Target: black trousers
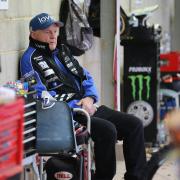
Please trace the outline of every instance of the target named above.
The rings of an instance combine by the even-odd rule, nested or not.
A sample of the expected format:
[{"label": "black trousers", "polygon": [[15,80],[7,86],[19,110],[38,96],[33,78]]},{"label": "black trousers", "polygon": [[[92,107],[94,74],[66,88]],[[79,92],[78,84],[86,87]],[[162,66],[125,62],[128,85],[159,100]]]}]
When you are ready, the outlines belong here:
[{"label": "black trousers", "polygon": [[[142,171],[146,164],[146,159],[144,143],[144,130],[141,121],[137,118],[131,115],[117,111],[111,109],[105,106],[100,106],[96,112],[91,118],[91,136],[94,142],[95,161],[96,169],[96,179],[101,180],[99,179],[106,180],[112,180],[116,172],[116,164],[115,145],[118,140],[123,140],[123,150],[126,168],[125,179],[128,180],[136,180],[142,179]],[[85,123],[82,115],[76,115],[74,119],[83,124]]]}]

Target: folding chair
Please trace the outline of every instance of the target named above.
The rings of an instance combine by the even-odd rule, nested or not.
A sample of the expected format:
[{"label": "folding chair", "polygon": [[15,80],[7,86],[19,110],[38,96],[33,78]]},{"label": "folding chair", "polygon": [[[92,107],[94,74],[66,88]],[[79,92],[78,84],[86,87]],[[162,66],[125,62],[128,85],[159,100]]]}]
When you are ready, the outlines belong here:
[{"label": "folding chair", "polygon": [[[90,142],[89,144],[90,139],[88,137],[88,142],[86,147],[83,149],[78,148],[76,141],[74,125],[72,112],[67,103],[59,101],[55,102],[53,106],[49,108],[43,109],[41,101],[37,101],[37,138],[36,147],[37,151],[41,157],[40,164],[40,180],[44,180],[43,171],[43,162],[44,156],[60,156],[65,154],[81,156],[80,151],[87,150],[87,163],[88,161],[87,168],[87,175],[85,179],[84,177],[82,168],[83,166],[84,160],[82,156],[81,158],[83,159],[80,164],[80,175],[79,180],[90,180],[91,178],[91,165]],[[87,129],[89,135],[90,133],[90,118],[87,112],[81,109],[77,108],[76,108],[72,110],[77,113],[83,113],[87,118]]]}]

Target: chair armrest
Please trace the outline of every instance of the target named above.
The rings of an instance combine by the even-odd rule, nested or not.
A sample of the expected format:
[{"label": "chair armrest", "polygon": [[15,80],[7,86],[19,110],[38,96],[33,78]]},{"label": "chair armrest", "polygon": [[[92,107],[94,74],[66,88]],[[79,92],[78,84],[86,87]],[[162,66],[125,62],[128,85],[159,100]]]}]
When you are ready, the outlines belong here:
[{"label": "chair armrest", "polygon": [[73,108],[73,112],[80,113],[84,115],[85,115],[85,116],[87,119],[87,128],[89,134],[91,130],[91,121],[90,116],[86,110],[79,108]]},{"label": "chair armrest", "polygon": [[[83,110],[85,109],[77,108],[73,108],[73,112],[80,113],[86,116],[87,120],[87,130],[90,135],[91,125],[91,120],[90,116],[87,111]],[[92,179],[91,178],[91,145],[90,141],[91,141],[89,137],[88,144],[88,180]]]}]

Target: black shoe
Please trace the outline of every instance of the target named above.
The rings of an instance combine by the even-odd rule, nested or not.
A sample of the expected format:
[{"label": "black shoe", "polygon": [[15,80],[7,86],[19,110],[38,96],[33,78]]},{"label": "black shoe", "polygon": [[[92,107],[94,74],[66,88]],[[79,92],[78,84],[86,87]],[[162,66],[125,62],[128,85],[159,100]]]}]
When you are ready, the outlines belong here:
[{"label": "black shoe", "polygon": [[125,176],[124,179],[127,180],[140,180],[140,179],[134,176]]},{"label": "black shoe", "polygon": [[173,150],[174,147],[170,144],[165,146],[164,147],[159,149],[160,150],[152,154],[152,156],[148,162],[147,161],[147,165],[144,169],[143,175],[144,179],[142,180],[151,180],[155,174],[156,172],[167,159],[167,156],[170,151]]},{"label": "black shoe", "polygon": [[110,178],[98,178],[93,175],[92,174],[91,180],[113,180]]},{"label": "black shoe", "polygon": [[125,173],[124,178],[126,180],[146,180],[144,178],[135,176],[136,175],[132,175]]}]

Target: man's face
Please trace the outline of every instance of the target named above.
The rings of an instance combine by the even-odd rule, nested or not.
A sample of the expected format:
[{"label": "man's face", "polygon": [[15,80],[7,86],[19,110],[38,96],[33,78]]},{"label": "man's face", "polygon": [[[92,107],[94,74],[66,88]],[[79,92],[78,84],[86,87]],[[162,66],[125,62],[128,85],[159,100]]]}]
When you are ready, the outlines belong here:
[{"label": "man's face", "polygon": [[57,40],[59,27],[55,24],[53,24],[47,28],[43,30],[39,30],[31,32],[31,37],[36,40],[43,42],[50,44],[49,45],[50,50],[54,50],[56,48],[57,44]]}]

